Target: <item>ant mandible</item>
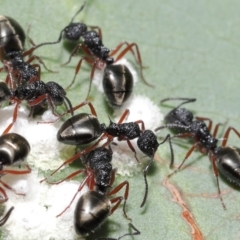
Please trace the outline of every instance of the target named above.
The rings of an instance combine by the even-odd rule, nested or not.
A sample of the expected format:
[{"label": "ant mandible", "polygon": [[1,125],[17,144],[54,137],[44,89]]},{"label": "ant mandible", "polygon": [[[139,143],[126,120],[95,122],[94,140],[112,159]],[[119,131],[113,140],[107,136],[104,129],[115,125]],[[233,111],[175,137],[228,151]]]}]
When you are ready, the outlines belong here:
[{"label": "ant mandible", "polygon": [[[226,209],[225,205],[222,198],[219,184],[218,173],[220,172],[228,181],[233,182],[238,185],[240,185],[240,176],[239,172],[240,166],[240,154],[239,156],[240,149],[236,147],[230,147],[226,146],[229,135],[232,130],[240,139],[240,133],[236,129],[232,127],[228,127],[225,133],[223,139],[222,144],[219,148],[217,144],[219,140],[216,137],[219,127],[222,124],[217,124],[214,129],[213,134],[210,133],[212,128],[212,120],[208,118],[196,117],[196,120],[193,120],[193,115],[189,110],[178,108],[183,104],[195,101],[197,99],[177,98],[168,98],[161,101],[164,102],[170,100],[184,100],[184,102],[170,112],[165,119],[168,122],[164,125],[155,129],[155,131],[165,128],[172,128],[177,131],[180,130],[179,134],[175,135],[175,137],[194,137],[194,143],[192,147],[187,152],[184,159],[177,169],[167,177],[170,177],[179,170],[180,170],[184,163],[194,150],[198,148],[200,152],[204,154],[208,154],[210,160],[213,167],[214,175],[215,175],[218,189],[218,193],[224,209]],[[209,121],[208,127],[204,121]]]}]

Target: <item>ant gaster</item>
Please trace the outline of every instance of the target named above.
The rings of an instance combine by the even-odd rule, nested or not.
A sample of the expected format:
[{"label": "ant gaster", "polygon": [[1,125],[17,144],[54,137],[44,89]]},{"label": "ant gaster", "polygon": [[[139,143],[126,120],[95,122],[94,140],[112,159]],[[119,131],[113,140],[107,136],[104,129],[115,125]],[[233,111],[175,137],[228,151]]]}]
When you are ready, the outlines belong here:
[{"label": "ant gaster", "polygon": [[[197,99],[177,98],[168,98],[161,101],[164,102],[170,100],[184,100],[184,102],[170,112],[165,119],[167,122],[164,126],[158,127],[155,131],[165,128],[172,128],[176,130],[183,129],[176,137],[193,137],[195,142],[191,148],[188,151],[184,159],[177,169],[173,173],[168,176],[170,177],[177,171],[181,168],[186,160],[197,147],[202,154],[208,154],[212,164],[214,173],[217,181],[218,193],[224,209],[226,209],[225,205],[221,196],[221,194],[218,177],[218,171],[229,181],[240,185],[240,176],[239,172],[240,166],[240,154],[239,156],[240,149],[236,147],[228,147],[226,146],[229,135],[231,131],[234,131],[236,135],[240,138],[240,133],[236,129],[232,127],[228,127],[224,135],[221,147],[216,146],[219,140],[216,137],[218,129],[221,124],[217,124],[214,129],[213,134],[210,133],[212,126],[212,120],[208,118],[196,117],[196,120],[193,120],[193,114],[187,110],[179,108],[183,104],[195,101]],[[209,121],[208,127],[204,121]]]},{"label": "ant gaster", "polygon": [[[66,96],[66,92],[58,83],[54,82],[49,82],[45,83],[40,80],[38,81],[34,81],[27,84],[19,85],[14,92],[10,90],[10,95],[7,95],[1,98],[4,99],[10,99],[11,103],[16,103],[14,110],[12,123],[9,124],[9,125],[3,133],[4,134],[9,132],[17,118],[19,106],[23,100],[27,101],[29,106],[32,107],[38,105],[45,105],[46,103],[51,107],[53,114],[59,116],[55,112],[55,107],[64,104],[66,108],[73,115],[72,105],[70,101]],[[2,88],[4,93],[9,94],[9,92],[5,92],[7,86],[2,83]]]},{"label": "ant gaster", "polygon": [[104,70],[103,77],[103,89],[106,97],[110,105],[114,107],[120,107],[128,100],[131,95],[133,87],[133,78],[132,74],[126,65],[122,64],[116,64],[112,65],[107,65]]},{"label": "ant gaster", "polygon": [[[14,133],[10,133],[0,136],[0,176],[2,176],[6,174],[15,174],[13,175],[27,174],[31,172],[30,166],[26,165],[27,169],[25,170],[18,170],[4,169],[4,166],[11,166],[16,164],[25,159],[28,155],[30,151],[30,146],[28,142],[25,138],[18,134]],[[1,186],[0,189],[1,194],[2,192],[3,198],[0,202],[1,203],[2,203],[8,200],[8,199],[7,195],[5,191]],[[1,180],[0,179],[0,183],[5,187],[13,191],[17,194],[13,189]]]},{"label": "ant gaster", "polygon": [[[122,201],[124,201],[123,207],[123,211],[125,218],[129,219],[126,213],[125,207],[129,192],[129,185],[128,181],[124,181],[116,187],[114,189],[110,190],[115,178],[116,169],[112,169],[112,150],[107,148],[99,147],[92,150],[88,153],[82,161],[85,166],[85,169],[81,169],[76,171],[58,182],[52,183],[50,184],[58,184],[66,180],[74,177],[79,174],[84,173],[85,177],[76,193],[70,203],[57,217],[61,216],[70,206],[76,197],[78,193],[82,190],[85,185],[88,185],[89,191],[82,195],[79,199],[76,206],[74,214],[74,225],[76,233],[81,235],[90,233],[95,231],[108,217],[111,214],[116,210]],[[108,198],[120,191],[124,186],[125,188],[124,196],[120,196],[112,198]]]},{"label": "ant gaster", "polygon": [[[136,151],[129,140],[137,139],[137,144],[139,149],[151,159],[148,164],[144,170],[145,192],[144,198],[141,207],[145,204],[148,192],[148,185],[146,175],[150,166],[153,162],[155,153],[159,146],[168,140],[169,142],[171,153],[171,166],[173,161],[173,152],[169,133],[161,143],[158,143],[156,135],[150,130],[145,130],[144,122],[140,120],[133,122],[123,123],[124,119],[128,116],[129,110],[127,109],[122,115],[117,123],[115,123],[110,120],[109,126],[99,123],[96,112],[94,108],[90,102],[84,102],[73,108],[75,110],[80,107],[84,105],[88,104],[91,110],[92,114],[82,113],[76,115],[66,120],[60,128],[57,134],[57,139],[61,142],[67,144],[76,145],[80,145],[89,143],[99,138],[95,144],[85,150],[88,151],[92,149],[97,146],[100,141],[107,138],[107,143],[103,144],[106,145],[113,141],[114,138],[117,137],[119,141],[126,141],[130,149],[134,152],[136,160],[139,162]],[[69,161],[73,161],[82,154],[81,152],[70,159],[66,161],[63,165],[69,163]],[[141,130],[139,125],[141,124]],[[55,172],[58,170],[61,166],[56,170]]]}]

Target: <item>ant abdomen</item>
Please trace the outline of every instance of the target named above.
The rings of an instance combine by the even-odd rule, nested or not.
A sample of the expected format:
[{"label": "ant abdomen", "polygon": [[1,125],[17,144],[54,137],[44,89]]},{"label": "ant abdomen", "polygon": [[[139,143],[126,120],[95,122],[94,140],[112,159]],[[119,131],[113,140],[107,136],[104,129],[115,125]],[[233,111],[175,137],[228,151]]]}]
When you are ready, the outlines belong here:
[{"label": "ant abdomen", "polygon": [[96,117],[90,114],[85,113],[81,113],[76,115],[75,115],[64,122],[57,134],[57,137],[58,141],[64,143],[64,144],[75,145],[87,144],[95,140],[102,134],[102,130],[101,125]]},{"label": "ant abdomen", "polygon": [[79,200],[75,209],[74,216],[74,225],[76,233],[82,235],[90,233],[95,231],[107,218],[110,214],[110,209],[111,203],[109,199],[104,195],[96,191],[88,191],[88,192],[82,195]]},{"label": "ant abdomen", "polygon": [[215,150],[214,154],[216,158],[216,162],[218,169],[219,172],[230,182],[232,182],[238,185],[240,185],[240,157],[239,159],[240,153],[240,148],[230,146],[228,147],[220,147]]}]

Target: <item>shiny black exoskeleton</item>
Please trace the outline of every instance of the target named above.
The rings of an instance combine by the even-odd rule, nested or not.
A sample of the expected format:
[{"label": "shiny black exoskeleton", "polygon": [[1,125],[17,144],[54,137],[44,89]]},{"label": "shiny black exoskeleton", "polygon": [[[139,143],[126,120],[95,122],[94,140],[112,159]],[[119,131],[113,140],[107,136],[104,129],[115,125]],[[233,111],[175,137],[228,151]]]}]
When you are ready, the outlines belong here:
[{"label": "shiny black exoskeleton", "polygon": [[74,216],[74,223],[75,231],[79,234],[86,234],[92,232],[100,226],[107,218],[111,212],[111,203],[106,193],[110,190],[111,183],[112,165],[111,163],[112,159],[112,151],[108,149],[104,148],[97,148],[93,150],[84,158],[83,162],[87,169],[90,169],[95,182],[94,186],[89,186],[91,190],[81,196],[76,206]]},{"label": "shiny black exoskeleton", "polygon": [[133,88],[133,77],[130,71],[127,66],[122,64],[117,64],[119,65],[107,65],[105,69],[104,68],[103,83],[103,87],[105,95],[110,105],[114,107],[120,107],[128,100],[131,95]]},{"label": "shiny black exoskeleton", "polygon": [[[54,44],[59,43],[62,39],[63,38],[67,40],[76,42],[80,40],[81,37],[82,39],[84,44],[89,51],[95,56],[108,64],[112,64],[114,61],[114,59],[108,56],[111,50],[105,47],[102,42],[101,37],[96,31],[92,30],[88,31],[87,28],[88,28],[86,24],[80,22],[76,23],[73,23],[73,22],[75,18],[83,9],[85,5],[85,1],[84,3],[81,7],[73,17],[70,22],[69,25],[62,30],[58,39],[56,42],[49,42],[41,44],[40,44],[36,47],[38,47],[49,44]],[[76,49],[75,49],[73,54],[78,50]],[[95,28],[100,29],[97,27],[92,27],[90,28]]]},{"label": "shiny black exoskeleton", "polygon": [[12,165],[17,162],[22,161],[27,157],[30,151],[30,146],[28,142],[25,138],[18,134],[14,133],[10,133],[0,136],[0,176],[1,174],[1,170],[3,170],[3,167],[6,166]]},{"label": "shiny black exoskeleton", "polygon": [[80,113],[66,120],[60,128],[57,134],[57,139],[61,142],[67,144],[74,145],[78,145],[90,143],[98,138],[104,133],[105,133],[113,137],[117,137],[121,140],[131,140],[139,137],[142,132],[138,124],[134,122],[124,123],[118,124],[120,123],[115,123],[111,121],[110,122],[109,126],[99,123],[98,118],[90,114],[84,113]]},{"label": "shiny black exoskeleton", "polygon": [[[166,124],[162,126],[155,129],[155,131],[165,128],[173,129],[173,131],[179,133],[175,136],[193,137],[195,142],[197,142],[199,150],[203,153],[207,153],[217,148],[218,139],[215,138],[216,132],[212,135],[210,132],[212,124],[211,120],[207,118],[197,118],[195,121],[193,118],[193,114],[189,110],[179,107],[184,104],[196,101],[196,99],[178,98],[168,98],[161,101],[164,102],[170,100],[185,100],[181,104],[172,110],[166,115],[165,120]],[[203,120],[208,120],[210,124],[209,123],[209,128]]]},{"label": "shiny black exoskeleton", "polygon": [[219,172],[230,182],[232,182],[240,186],[240,148],[235,147],[231,146],[226,146],[228,147],[219,147],[215,149],[214,149],[213,153],[215,158],[216,158],[216,164]]},{"label": "shiny black exoskeleton", "polygon": [[[140,206],[143,206],[146,200],[148,189],[148,185],[146,177],[147,172],[154,158],[154,155],[158,148],[160,144],[162,144],[168,140],[169,142],[171,153],[171,166],[173,162],[173,152],[169,135],[160,143],[158,143],[156,135],[150,130],[145,130],[143,121],[140,120],[135,122],[123,123],[122,122],[129,112],[127,109],[123,114],[119,122],[115,123],[110,120],[109,127],[104,124],[100,124],[96,116],[90,114],[84,113],[78,114],[66,120],[59,130],[57,134],[57,139],[61,142],[67,144],[76,145],[80,145],[89,143],[99,138],[99,140],[93,145],[97,145],[102,139],[107,138],[109,143],[113,140],[113,138],[117,137],[119,141],[125,140],[130,148],[135,154],[135,158],[139,161],[136,156],[136,152],[130,141],[130,140],[137,139],[137,144],[140,150],[149,157],[151,158],[151,160],[144,170],[144,177],[146,188],[145,194],[143,202]],[[139,124],[143,125],[141,130]]]},{"label": "shiny black exoskeleton", "polygon": [[[28,155],[30,151],[30,146],[28,142],[25,138],[20,135],[16,133],[9,133],[1,136],[0,137],[0,177],[6,174],[16,174],[14,175],[27,174],[31,172],[31,170],[29,166],[28,165],[26,170],[18,169],[4,169],[5,166],[12,166],[19,163],[24,160]],[[2,203],[8,200],[7,194],[6,193],[4,189],[0,186],[0,192],[2,196],[1,197],[0,203]],[[1,180],[0,179],[0,183],[2,183],[4,187],[15,192],[17,194],[12,188]],[[9,213],[9,216],[11,212],[11,208],[8,213]]]},{"label": "shiny black exoskeleton", "polygon": [[[123,212],[125,217],[129,219],[126,213],[125,208],[126,202],[128,197],[129,189],[129,184],[126,180],[113,189],[111,187],[114,181],[115,177],[116,169],[112,169],[112,152],[111,148],[107,149],[108,148],[98,147],[85,152],[85,154],[81,155],[81,159],[86,168],[78,170],[71,174],[64,179],[56,183],[51,184],[58,184],[68,179],[72,178],[78,174],[83,173],[85,174],[85,178],[82,182],[77,192],[70,203],[57,217],[61,216],[70,206],[73,201],[77,195],[77,193],[81,191],[86,184],[90,190],[82,195],[79,199],[76,206],[74,214],[74,225],[76,233],[81,235],[88,234],[95,231],[99,227],[101,226],[108,217],[111,214],[115,211],[122,201],[124,201],[123,208]],[[124,186],[125,188],[124,196],[120,196],[112,198],[109,197],[115,194],[123,188]],[[52,175],[57,171],[55,171],[50,175]],[[46,178],[40,182],[47,180]]]},{"label": "shiny black exoskeleton", "polygon": [[[221,124],[217,124],[214,129],[213,134],[210,133],[212,126],[212,121],[208,118],[203,118],[197,117],[196,120],[193,120],[193,115],[189,110],[178,108],[183,104],[195,101],[195,99],[186,99],[176,98],[175,100],[187,100],[182,103],[176,108],[171,111],[170,112],[165,119],[167,124],[156,129],[156,131],[165,128],[173,128],[179,132],[181,132],[175,136],[182,137],[193,137],[195,144],[190,148],[181,164],[175,172],[181,168],[185,161],[191,154],[196,147],[204,154],[208,154],[213,166],[213,169],[216,177],[219,195],[222,202],[223,207],[225,208],[221,195],[218,178],[218,172],[220,172],[228,181],[233,182],[238,185],[240,185],[240,148],[226,146],[230,131],[234,131],[236,135],[240,138],[240,134],[235,128],[229,127],[226,131],[223,138],[222,145],[223,146],[217,147],[219,139],[216,138],[217,133],[218,129]],[[209,121],[209,126],[207,126],[204,120]],[[171,100],[173,99],[165,99],[162,101]],[[170,177],[173,173],[169,175]]]},{"label": "shiny black exoskeleton", "polygon": [[1,54],[0,55],[0,59],[1,61],[7,57],[9,53],[22,51],[24,47],[26,36],[24,31],[18,22],[10,17],[0,15],[0,50]]},{"label": "shiny black exoskeleton", "polygon": [[57,136],[58,141],[59,141],[65,144],[72,145],[81,145],[90,143],[100,137],[103,131],[102,132],[102,127],[100,123],[99,122],[97,117],[93,115],[85,113],[80,113],[70,118],[64,122],[58,131]]}]

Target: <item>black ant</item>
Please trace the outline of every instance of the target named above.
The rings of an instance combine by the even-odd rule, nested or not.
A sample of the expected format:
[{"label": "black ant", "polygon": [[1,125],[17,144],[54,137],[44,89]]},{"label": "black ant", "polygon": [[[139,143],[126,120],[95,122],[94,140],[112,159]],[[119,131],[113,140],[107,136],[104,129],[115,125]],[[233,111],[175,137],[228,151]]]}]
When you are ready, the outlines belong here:
[{"label": "black ant", "polygon": [[27,84],[22,84],[17,87],[16,90],[7,92],[6,90],[7,86],[2,82],[0,86],[2,89],[3,94],[9,94],[2,97],[3,100],[10,99],[11,103],[16,103],[14,110],[12,124],[11,122],[2,134],[7,134],[12,127],[17,118],[19,106],[23,100],[27,101],[29,106],[31,107],[39,105],[46,106],[44,105],[48,104],[52,110],[53,114],[59,116],[55,111],[56,106],[60,106],[60,105],[64,104],[67,110],[73,115],[73,111],[71,102],[66,96],[66,92],[58,83],[54,82],[49,82],[45,83],[40,80],[38,81],[34,81]]},{"label": "black ant", "polygon": [[[102,42],[102,36],[101,29],[96,26],[88,26],[93,30],[87,30],[87,25],[81,22],[75,23],[73,22],[76,16],[82,11],[84,7],[86,2],[84,3],[71,20],[68,26],[64,28],[61,32],[59,37],[57,41],[53,42],[48,42],[41,44],[40,43],[37,47],[49,44],[56,44],[60,42],[64,38],[70,41],[79,41],[80,38],[82,38],[83,43],[78,44],[73,51],[70,56],[68,61],[64,65],[68,64],[73,56],[81,49],[85,52],[86,56],[82,57],[79,61],[76,67],[74,77],[71,83],[66,89],[70,88],[75,81],[77,75],[81,67],[82,61],[84,60],[93,66],[91,71],[89,89],[86,100],[87,99],[91,89],[91,84],[94,74],[96,68],[102,68],[103,64],[110,65],[120,60],[124,55],[130,51],[134,56],[136,61],[140,68],[141,77],[145,83],[149,86],[154,87],[146,81],[143,75],[142,71],[143,67],[140,53],[138,45],[135,43],[122,42],[112,50],[104,46]],[[113,57],[124,45],[126,46],[115,59]],[[94,30],[92,29],[97,29],[98,32]]]},{"label": "black ant", "polygon": [[[176,130],[183,129],[176,137],[193,137],[195,142],[191,148],[188,151],[184,159],[177,169],[171,174],[168,176],[170,177],[181,168],[186,160],[197,147],[202,154],[208,154],[212,164],[217,183],[219,197],[225,210],[226,209],[225,205],[221,196],[221,194],[218,177],[218,172],[220,172],[228,181],[233,182],[238,185],[240,185],[240,176],[239,172],[240,166],[240,149],[236,147],[228,147],[226,146],[230,131],[234,131],[237,136],[240,137],[240,133],[236,129],[232,127],[228,127],[225,133],[223,139],[222,144],[219,148],[217,144],[219,140],[216,137],[220,124],[216,125],[212,135],[210,132],[212,128],[212,120],[208,118],[197,117],[196,120],[193,120],[193,114],[187,110],[179,108],[183,104],[195,101],[197,99],[175,98],[162,99],[162,103],[168,100],[186,100],[184,102],[170,112],[165,119],[168,122],[164,125],[154,130],[157,131],[164,128],[172,128]],[[206,125],[205,120],[209,122],[209,126]]]},{"label": "black ant", "polygon": [[[114,138],[117,137],[119,141],[126,140],[130,149],[134,152],[136,160],[139,162],[136,152],[130,141],[130,140],[137,139],[137,144],[139,149],[151,159],[148,164],[144,169],[145,193],[143,201],[141,207],[145,204],[148,192],[148,185],[146,175],[150,166],[153,162],[155,153],[159,146],[168,140],[169,142],[171,153],[171,166],[173,162],[173,152],[169,133],[161,143],[158,143],[156,135],[150,130],[145,130],[144,122],[141,120],[135,121],[135,122],[123,123],[124,119],[128,116],[129,110],[127,109],[122,115],[117,123],[115,123],[110,120],[109,126],[99,123],[96,112],[94,108],[90,102],[84,102],[73,108],[73,110],[88,104],[91,110],[92,114],[82,113],[76,115],[72,117],[65,121],[59,130],[57,134],[57,139],[61,142],[66,144],[75,145],[81,145],[90,143],[98,138],[97,142],[90,147],[79,153],[74,156],[61,165],[58,169],[53,172],[54,173],[64,165],[69,163],[73,161],[86,152],[90,151],[96,147],[100,141],[107,138],[107,142],[104,144],[106,145],[113,141]],[[141,128],[140,130],[139,124],[141,124]]]},{"label": "black ant", "polygon": [[[103,147],[99,147],[92,150],[87,153],[82,161],[86,168],[75,171],[71,174],[58,182],[49,184],[59,184],[64,181],[71,179],[77,175],[83,173],[85,174],[85,177],[78,189],[78,190],[72,199],[70,203],[57,217],[61,216],[70,206],[76,197],[78,193],[82,190],[85,185],[88,185],[89,191],[82,195],[79,199],[76,206],[74,214],[74,225],[76,233],[82,235],[87,234],[96,230],[118,207],[124,200],[123,208],[123,212],[126,219],[130,220],[126,213],[126,202],[128,198],[129,190],[129,185],[128,181],[124,181],[116,187],[114,189],[110,190],[115,178],[116,169],[112,169],[112,152],[111,148],[108,149]],[[110,196],[115,194],[120,191],[124,186],[125,188],[124,196],[120,196],[112,198],[109,198]]]},{"label": "black ant", "polygon": [[7,212],[1,220],[0,218],[0,227],[4,225],[7,221],[11,214],[14,208],[15,207],[11,207]]},{"label": "black ant", "polygon": [[[15,174],[13,175],[27,174],[31,172],[30,166],[26,165],[27,169],[25,170],[18,170],[4,169],[4,166],[9,166],[14,165],[25,159],[28,155],[30,151],[30,146],[28,142],[25,138],[18,134],[14,133],[10,133],[0,136],[0,176],[2,176],[6,174]],[[3,199],[0,200],[0,204],[8,200],[7,194],[6,194],[5,190],[1,187],[0,186],[0,191],[2,195]],[[23,195],[22,194],[16,193],[14,189],[11,188],[11,187],[1,180],[0,179],[0,183],[6,188],[13,191],[14,192],[19,195]]]},{"label": "black ant", "polygon": [[39,57],[34,55],[30,57],[27,61],[24,61],[24,57],[29,55],[30,56],[37,47],[30,38],[30,42],[34,46],[28,50],[24,52],[23,51],[25,43],[26,36],[24,31],[20,25],[17,21],[9,17],[5,16],[0,16],[0,60],[4,62],[4,67],[0,69],[1,72],[5,67],[8,70],[7,85],[10,80],[12,90],[14,87],[14,83],[16,79],[21,79],[21,83],[24,84],[33,78],[38,79],[40,78],[40,65],[36,64],[30,65],[31,62],[35,59],[44,66],[45,69],[51,72],[54,72],[47,68],[43,61]]},{"label": "black ant", "polygon": [[104,70],[103,77],[103,89],[106,97],[110,105],[114,107],[120,107],[128,100],[131,95],[133,88],[133,78],[132,74],[126,65],[122,64],[116,64],[112,65],[107,65]]}]

